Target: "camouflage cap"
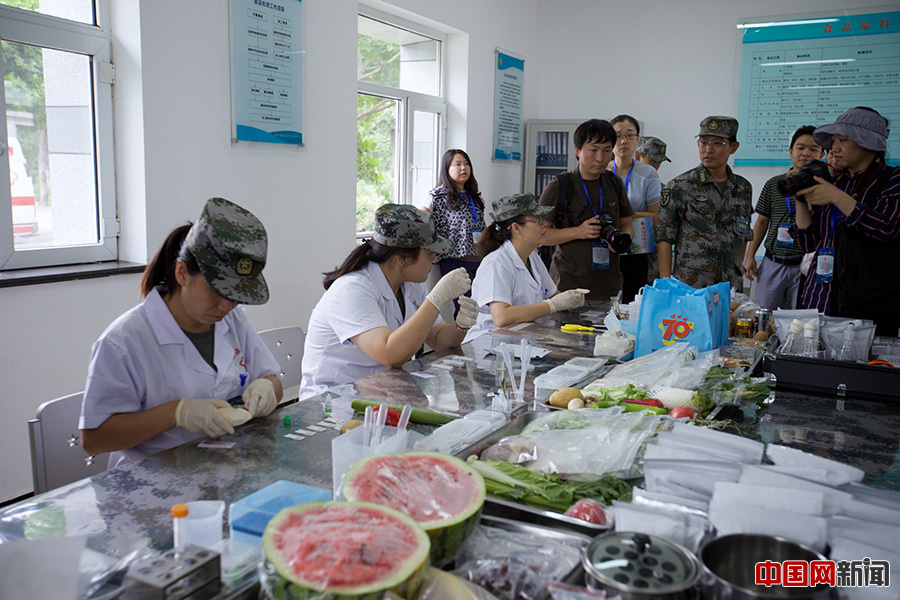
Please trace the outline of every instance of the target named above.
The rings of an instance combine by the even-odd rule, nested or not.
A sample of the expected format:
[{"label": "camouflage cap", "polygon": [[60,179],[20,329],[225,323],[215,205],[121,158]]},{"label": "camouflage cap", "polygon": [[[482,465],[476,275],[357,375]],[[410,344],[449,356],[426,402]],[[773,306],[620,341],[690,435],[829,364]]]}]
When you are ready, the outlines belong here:
[{"label": "camouflage cap", "polygon": [[499,222],[519,216],[541,216],[545,215],[551,211],[552,207],[538,205],[533,194],[527,193],[526,194],[512,195],[501,198],[493,202],[491,216],[495,222]]},{"label": "camouflage cap", "polygon": [[738,130],[738,122],[736,118],[725,116],[710,116],[703,119],[700,123],[700,132],[697,137],[709,135],[727,138],[735,138]]},{"label": "camouflage cap", "polygon": [[375,215],[375,225],[373,235],[374,240],[389,247],[409,249],[422,248],[433,251],[439,254],[446,254],[454,248],[453,242],[446,238],[437,235],[432,215],[410,205],[384,204],[377,209]]},{"label": "camouflage cap", "polygon": [[653,161],[660,162],[671,161],[666,155],[667,145],[661,139],[651,136],[642,137],[636,151],[648,157]]},{"label": "camouflage cap", "polygon": [[182,247],[191,253],[197,261],[201,271],[212,289],[225,299],[243,304],[256,305],[267,303],[270,293],[262,274],[266,261],[267,249],[267,235],[263,224],[249,211],[227,200],[220,198],[211,198],[206,203],[201,215],[190,229]]}]

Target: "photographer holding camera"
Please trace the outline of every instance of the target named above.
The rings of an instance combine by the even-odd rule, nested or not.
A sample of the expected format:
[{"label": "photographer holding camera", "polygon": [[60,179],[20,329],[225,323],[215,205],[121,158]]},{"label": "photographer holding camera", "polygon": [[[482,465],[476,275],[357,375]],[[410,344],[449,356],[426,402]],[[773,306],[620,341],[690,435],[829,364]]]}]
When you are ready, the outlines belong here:
[{"label": "photographer holding camera", "polygon": [[722,282],[730,282],[733,289],[741,291],[743,283],[743,260],[747,243],[753,237],[749,225],[752,208],[752,188],[750,182],[735,174],[728,165],[729,158],[737,151],[739,144],[736,139],[738,120],[725,116],[708,116],[701,121],[697,144],[701,164],[670,181],[662,193],[655,232],[660,277],[674,276],[696,289]]},{"label": "photographer holding camera", "polygon": [[840,171],[832,184],[820,175],[813,175],[814,185],[798,190],[796,224],[792,231],[802,250],[816,253],[815,272],[808,275],[801,297],[803,306],[836,316],[871,319],[876,323],[876,335],[897,336],[900,325],[900,168],[885,165],[885,154],[889,132],[887,120],[871,108],[857,107],[846,111],[832,124],[820,127],[814,131],[815,142],[827,149]]},{"label": "photographer holding camera", "polygon": [[619,266],[619,255],[629,251],[634,230],[631,217],[634,213],[626,194],[622,180],[606,168],[612,158],[617,135],[612,125],[604,120],[592,119],[579,125],[574,134],[575,153],[578,160],[578,167],[570,173],[561,174],[547,185],[540,198],[540,205],[550,207],[543,244],[556,246],[549,269],[552,279],[560,289],[585,288],[590,290],[586,301],[593,303],[605,303],[622,289],[623,278]]},{"label": "photographer holding camera", "polygon": [[[797,307],[799,286],[801,278],[801,263],[804,255],[795,239],[791,237],[789,231],[796,214],[796,189],[792,189],[801,170],[812,161],[819,162],[827,173],[827,168],[820,160],[824,152],[813,138],[814,125],[801,127],[793,134],[789,148],[792,167],[787,173],[773,177],[766,182],[756,205],[757,220],[753,230],[754,236],[743,263],[747,278],[752,280],[756,277],[755,299],[762,307],[770,309],[793,309]],[[755,255],[763,242],[765,246],[765,256],[758,265]]]}]

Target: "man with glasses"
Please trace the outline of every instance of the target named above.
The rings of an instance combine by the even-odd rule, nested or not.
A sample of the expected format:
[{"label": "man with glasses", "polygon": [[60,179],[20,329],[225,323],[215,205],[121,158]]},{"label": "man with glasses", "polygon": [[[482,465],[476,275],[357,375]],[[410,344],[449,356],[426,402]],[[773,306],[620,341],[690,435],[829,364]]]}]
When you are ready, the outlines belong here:
[{"label": "man with glasses", "polygon": [[752,187],[748,180],[734,174],[728,164],[729,157],[740,147],[736,137],[739,122],[732,117],[711,116],[701,120],[698,141],[700,165],[670,181],[662,192],[657,225],[655,229],[660,277],[673,276],[694,287],[700,288],[724,281],[729,281],[734,289],[741,290],[743,281],[743,260],[747,244],[754,237],[750,228],[752,208]]}]

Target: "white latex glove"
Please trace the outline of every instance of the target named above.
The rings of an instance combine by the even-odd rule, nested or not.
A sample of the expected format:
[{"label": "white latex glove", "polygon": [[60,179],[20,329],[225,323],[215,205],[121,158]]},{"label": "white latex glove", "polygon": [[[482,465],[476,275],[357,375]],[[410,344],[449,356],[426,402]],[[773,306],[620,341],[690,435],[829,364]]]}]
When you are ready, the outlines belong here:
[{"label": "white latex glove", "polygon": [[253,417],[265,416],[274,411],[277,405],[277,399],[274,387],[272,381],[266,378],[260,378],[251,382],[243,393],[242,398],[248,410]]},{"label": "white latex glove", "polygon": [[189,431],[206,435],[210,437],[218,437],[227,433],[234,433],[234,429],[227,419],[222,415],[218,409],[231,407],[225,400],[213,399],[184,399],[180,401],[176,408],[175,415],[177,426],[183,427]]},{"label": "white latex glove", "polygon": [[550,306],[551,312],[563,311],[582,306],[585,300],[585,296],[590,290],[580,288],[562,292],[550,298],[543,300]]},{"label": "white latex glove", "polygon": [[447,302],[460,296],[471,288],[471,280],[464,267],[460,267],[446,274],[437,282],[432,290],[426,297],[431,303],[439,309]]},{"label": "white latex glove", "polygon": [[467,330],[476,324],[479,308],[479,304],[471,298],[466,296],[460,296],[458,299],[459,305],[459,309],[456,320],[457,327],[462,330]]}]

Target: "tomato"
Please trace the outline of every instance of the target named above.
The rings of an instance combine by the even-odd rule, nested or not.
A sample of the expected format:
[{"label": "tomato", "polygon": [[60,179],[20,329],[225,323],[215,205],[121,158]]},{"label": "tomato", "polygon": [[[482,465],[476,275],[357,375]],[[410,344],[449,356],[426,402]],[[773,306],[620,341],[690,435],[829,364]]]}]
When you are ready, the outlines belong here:
[{"label": "tomato", "polygon": [[395,409],[384,405],[378,405],[373,408],[376,413],[379,409],[386,408],[388,412],[386,416],[385,423],[386,426],[396,427],[398,425],[401,413]]},{"label": "tomato", "polygon": [[686,406],[678,406],[669,411],[669,415],[673,418],[680,418],[684,417],[695,418],[696,412],[693,408]]},{"label": "tomato", "polygon": [[607,524],[607,516],[601,504],[591,499],[582,499],[577,502],[566,511],[565,515],[592,523],[603,525]]}]

